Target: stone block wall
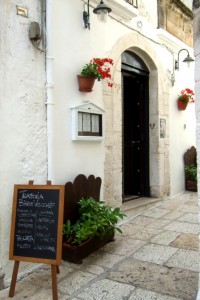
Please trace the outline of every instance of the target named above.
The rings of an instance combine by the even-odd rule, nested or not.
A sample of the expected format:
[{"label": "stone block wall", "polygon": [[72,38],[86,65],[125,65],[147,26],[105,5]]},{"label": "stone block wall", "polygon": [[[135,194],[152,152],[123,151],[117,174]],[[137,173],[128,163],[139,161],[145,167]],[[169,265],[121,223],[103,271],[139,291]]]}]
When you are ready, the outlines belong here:
[{"label": "stone block wall", "polygon": [[159,22],[158,27],[162,28],[166,30],[184,42],[188,45],[192,47],[193,45],[193,15],[189,8],[186,6],[179,0],[171,1],[173,0],[160,0],[158,6],[158,18]]}]

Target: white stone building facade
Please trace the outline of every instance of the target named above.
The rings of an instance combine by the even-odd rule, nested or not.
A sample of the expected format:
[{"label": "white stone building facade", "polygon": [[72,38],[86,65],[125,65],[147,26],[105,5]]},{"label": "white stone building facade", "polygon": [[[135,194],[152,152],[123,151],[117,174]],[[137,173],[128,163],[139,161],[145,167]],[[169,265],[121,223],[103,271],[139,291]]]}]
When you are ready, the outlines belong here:
[{"label": "white stone building facade", "polygon": [[[199,75],[200,67],[200,36],[199,32],[200,12],[200,1],[198,0],[193,0],[194,23],[193,28],[194,26],[194,45],[195,65],[195,84],[196,104],[196,134],[197,154],[198,175],[198,187],[199,185],[200,171],[199,167],[200,163],[200,112],[200,106],[199,102],[200,96],[200,79]],[[197,300],[199,300],[200,298],[200,288],[197,296]],[[199,202],[199,187],[198,189],[198,204]],[[199,279],[199,287],[200,285],[200,277]]]},{"label": "white stone building facade", "polygon": [[[63,184],[74,179],[79,173],[87,175],[93,174],[102,178],[101,199],[114,206],[121,206],[124,198],[124,169],[123,165],[124,155],[124,129],[124,121],[126,117],[123,113],[124,87],[123,83],[122,60],[123,52],[128,51],[139,57],[148,71],[148,91],[147,96],[148,110],[146,134],[148,130],[148,161],[144,168],[148,170],[148,180],[149,196],[162,198],[175,195],[184,191],[184,172],[183,155],[186,150],[196,143],[195,129],[196,125],[195,114],[195,105],[189,104],[186,111],[178,111],[176,100],[181,90],[185,88],[194,89],[194,64],[183,64],[184,52],[180,56],[179,71],[175,70],[174,64],[180,49],[187,49],[193,57],[193,47],[158,26],[158,1],[139,0],[137,9],[123,0],[108,0],[104,2],[113,9],[106,24],[100,23],[92,11],[100,1],[90,0],[90,30],[84,28],[82,14],[87,2],[82,0],[66,1],[41,0],[34,1],[2,0],[0,4],[0,9],[3,17],[0,21],[0,77],[1,81],[0,92],[0,130],[1,142],[0,151],[1,155],[0,206],[0,268],[5,276],[5,285],[9,284],[13,264],[8,260],[13,188],[14,184],[26,184],[30,180],[43,185],[48,178],[54,184]],[[103,140],[72,140],[73,127],[72,109],[88,103],[103,112]],[[109,88],[104,82],[96,82],[92,93],[83,93],[78,90],[77,77],[82,67],[94,57],[108,57],[114,60],[112,71],[113,88]],[[38,49],[31,43],[29,36],[30,22],[38,22],[41,29],[41,42],[37,43]],[[22,264],[21,275],[34,266],[28,264]],[[164,134],[161,134],[161,124],[165,125]],[[189,1],[182,1],[191,9]],[[19,13],[21,8],[25,15]]]}]

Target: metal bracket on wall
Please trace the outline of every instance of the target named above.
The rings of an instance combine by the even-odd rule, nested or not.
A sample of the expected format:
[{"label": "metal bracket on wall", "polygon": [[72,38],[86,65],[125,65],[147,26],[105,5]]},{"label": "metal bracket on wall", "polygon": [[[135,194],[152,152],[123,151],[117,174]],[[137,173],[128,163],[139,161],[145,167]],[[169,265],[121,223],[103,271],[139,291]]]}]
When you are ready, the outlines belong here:
[{"label": "metal bracket on wall", "polygon": [[34,47],[38,50],[42,52],[45,52],[45,50],[41,49],[39,46],[39,44],[41,40],[40,26],[38,22],[31,22],[29,28],[29,37]]},{"label": "metal bracket on wall", "polygon": [[151,129],[154,129],[155,125],[155,123],[150,123],[150,125],[149,125]]}]

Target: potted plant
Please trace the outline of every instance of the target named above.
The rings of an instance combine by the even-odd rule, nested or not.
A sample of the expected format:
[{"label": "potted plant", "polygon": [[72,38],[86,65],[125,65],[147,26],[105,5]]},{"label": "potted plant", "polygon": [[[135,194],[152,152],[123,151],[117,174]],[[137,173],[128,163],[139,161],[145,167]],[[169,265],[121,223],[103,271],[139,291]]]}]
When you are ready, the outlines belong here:
[{"label": "potted plant", "polygon": [[197,164],[188,164],[190,165],[186,165],[185,168],[186,184],[186,190],[193,191],[197,191]]},{"label": "potted plant", "polygon": [[178,97],[177,101],[178,109],[181,110],[185,110],[188,104],[189,103],[193,103],[195,102],[194,97],[194,93],[191,89],[187,88],[181,91],[179,96]]},{"label": "potted plant", "polygon": [[82,68],[81,75],[77,75],[78,80],[79,88],[80,91],[91,92],[96,78],[99,82],[100,81],[104,79],[107,79],[107,83],[109,87],[112,87],[113,83],[111,81],[110,66],[113,65],[113,60],[108,58],[94,58]]},{"label": "potted plant", "polygon": [[73,225],[70,220],[66,220],[66,221],[63,225],[63,259],[65,259],[75,263],[80,263],[82,259],[109,241],[113,240],[114,235],[115,231],[121,232],[120,228],[116,226],[119,220],[119,219],[123,219],[125,215],[118,207],[114,209],[106,205],[101,201],[97,201],[91,197],[89,198],[83,198],[78,202],[79,210],[78,208],[79,217]]}]

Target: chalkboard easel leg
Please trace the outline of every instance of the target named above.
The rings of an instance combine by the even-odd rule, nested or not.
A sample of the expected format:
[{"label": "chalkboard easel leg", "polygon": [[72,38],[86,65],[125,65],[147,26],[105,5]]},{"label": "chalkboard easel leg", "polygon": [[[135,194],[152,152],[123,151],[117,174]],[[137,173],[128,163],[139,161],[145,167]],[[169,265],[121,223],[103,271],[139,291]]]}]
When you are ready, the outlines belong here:
[{"label": "chalkboard easel leg", "polygon": [[15,288],[17,277],[19,266],[20,261],[19,263],[19,261],[15,261],[13,270],[12,279],[9,292],[9,297],[13,297],[14,296]]},{"label": "chalkboard easel leg", "polygon": [[53,300],[58,300],[58,296],[57,285],[57,266],[55,265],[51,265],[51,269],[52,281],[52,288]]}]

